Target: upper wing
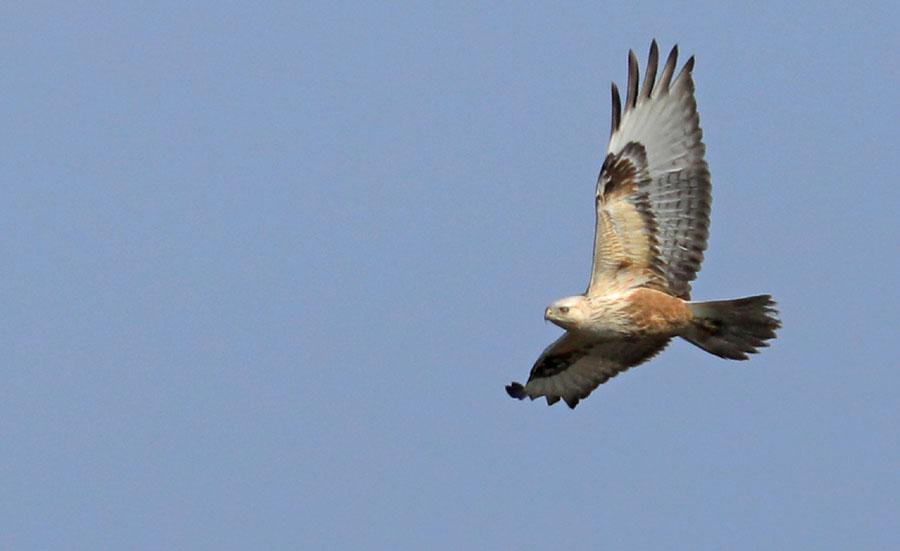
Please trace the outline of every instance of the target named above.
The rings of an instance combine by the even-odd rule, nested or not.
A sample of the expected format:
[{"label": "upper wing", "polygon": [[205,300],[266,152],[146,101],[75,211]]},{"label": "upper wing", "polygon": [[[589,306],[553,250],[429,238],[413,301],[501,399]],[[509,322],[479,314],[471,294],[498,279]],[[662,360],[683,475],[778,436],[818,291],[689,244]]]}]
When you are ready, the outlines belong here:
[{"label": "upper wing", "polygon": [[506,387],[510,396],[520,399],[545,396],[548,404],[552,405],[562,398],[573,410],[580,400],[588,396],[596,387],[622,372],[651,358],[665,348],[671,338],[665,337],[635,338],[612,341],[589,340],[568,332],[544,350],[533,367],[526,385],[514,382]]},{"label": "upper wing", "polygon": [[597,183],[597,219],[592,276],[586,294],[596,294],[621,286],[643,285],[661,288],[675,296],[689,299],[691,283],[699,269],[707,243],[711,197],[711,185],[696,105],[692,75],[694,60],[690,58],[676,78],[672,79],[677,60],[677,45],[670,53],[660,77],[656,82],[658,47],[652,42],[645,81],[638,92],[639,70],[635,54],[629,51],[629,75],[624,114],[616,84],[612,85],[612,129],[607,155]]}]

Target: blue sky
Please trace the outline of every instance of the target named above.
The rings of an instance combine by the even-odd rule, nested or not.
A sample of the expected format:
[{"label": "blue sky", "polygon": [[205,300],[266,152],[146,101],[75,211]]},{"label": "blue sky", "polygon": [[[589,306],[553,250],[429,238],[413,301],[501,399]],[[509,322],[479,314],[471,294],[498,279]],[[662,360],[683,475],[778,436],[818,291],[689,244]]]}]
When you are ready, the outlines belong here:
[{"label": "blue sky", "polygon": [[[900,415],[898,411],[898,129],[900,66],[896,3],[814,3],[747,8],[723,3],[662,5],[407,3],[378,7],[327,3],[26,3],[0,8],[0,161],[4,201],[0,202],[0,294],[4,384],[0,386],[0,546],[9,549],[391,548],[888,549],[900,543]],[[773,346],[747,363],[725,362],[678,341],[659,358],[602,386],[576,409],[510,400],[503,385],[525,377],[538,353],[560,333],[541,316],[551,300],[582,291],[588,278],[593,226],[593,187],[609,133],[609,81],[624,81],[629,47],[643,60],[654,36],[664,52],[677,41],[685,58],[695,53],[697,94],[714,187],[710,248],[693,293],[700,300],[770,292],[778,299],[784,326]]]}]

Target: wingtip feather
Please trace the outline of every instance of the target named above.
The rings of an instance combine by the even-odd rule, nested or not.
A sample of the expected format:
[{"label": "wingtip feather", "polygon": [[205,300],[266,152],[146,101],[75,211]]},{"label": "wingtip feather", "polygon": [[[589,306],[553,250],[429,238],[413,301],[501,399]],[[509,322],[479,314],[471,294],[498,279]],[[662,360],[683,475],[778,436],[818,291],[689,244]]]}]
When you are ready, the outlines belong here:
[{"label": "wingtip feather", "polygon": [[658,59],[659,55],[658,48],[655,38],[651,43],[643,86],[642,86],[640,94],[639,101],[643,101],[650,98],[655,84],[655,79],[658,66]]},{"label": "wingtip feather", "polygon": [[611,130],[610,135],[614,134],[618,130],[621,120],[621,100],[618,88],[614,82],[612,82],[611,87],[612,115],[611,113]]},{"label": "wingtip feather", "polygon": [[520,400],[522,400],[527,397],[524,386],[520,383],[516,382],[513,382],[505,387],[507,392],[510,397]]},{"label": "wingtip feather", "polygon": [[678,47],[676,43],[670,51],[668,56],[661,76],[657,85],[658,94],[665,94],[668,92],[671,80],[677,63],[678,53]]},{"label": "wingtip feather", "polygon": [[639,77],[639,70],[637,58],[633,50],[629,50],[628,59],[628,78],[627,93],[625,109],[627,111],[635,107],[636,105]]},{"label": "wingtip feather", "polygon": [[694,68],[694,56],[691,56],[685,64],[675,79],[673,86],[679,86],[683,82],[690,82],[693,68]]}]

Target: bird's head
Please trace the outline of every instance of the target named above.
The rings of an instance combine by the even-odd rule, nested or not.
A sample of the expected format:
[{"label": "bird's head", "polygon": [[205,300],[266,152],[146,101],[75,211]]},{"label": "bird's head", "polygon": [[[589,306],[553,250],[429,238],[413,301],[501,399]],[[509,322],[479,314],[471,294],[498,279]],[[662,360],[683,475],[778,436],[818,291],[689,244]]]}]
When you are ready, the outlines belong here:
[{"label": "bird's head", "polygon": [[544,318],[565,329],[569,330],[579,328],[577,327],[589,318],[586,300],[584,296],[573,296],[557,300],[546,308]]}]

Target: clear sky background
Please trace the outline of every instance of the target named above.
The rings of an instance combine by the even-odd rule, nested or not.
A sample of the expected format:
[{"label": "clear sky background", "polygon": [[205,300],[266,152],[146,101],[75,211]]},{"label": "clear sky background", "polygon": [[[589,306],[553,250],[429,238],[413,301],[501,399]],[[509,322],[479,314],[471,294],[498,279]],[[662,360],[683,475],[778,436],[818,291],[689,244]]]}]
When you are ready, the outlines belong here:
[{"label": "clear sky background", "polygon": [[[898,320],[900,13],[896,3],[640,4],[407,3],[377,8],[347,3],[21,2],[0,7],[0,207],[2,379],[0,386],[0,547],[7,549],[549,549],[897,549],[900,544],[900,334]],[[576,409],[508,399],[503,385],[525,378],[538,353],[561,332],[541,319],[545,305],[586,286],[591,255],[594,184],[609,133],[609,82],[624,82],[629,47],[643,60],[654,36],[664,53],[677,41],[684,57],[695,53],[697,94],[715,190],[710,247],[693,295],[702,300],[771,292],[778,300],[785,326],[772,347],[746,363],[726,362],[679,341],[658,358],[605,384]]]}]

